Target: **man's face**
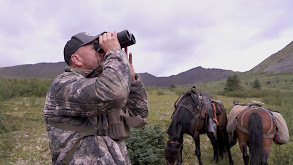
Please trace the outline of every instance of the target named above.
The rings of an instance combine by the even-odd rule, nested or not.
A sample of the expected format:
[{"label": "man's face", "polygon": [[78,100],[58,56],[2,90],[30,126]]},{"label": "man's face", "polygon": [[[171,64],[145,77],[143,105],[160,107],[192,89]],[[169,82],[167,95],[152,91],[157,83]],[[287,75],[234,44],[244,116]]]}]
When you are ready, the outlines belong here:
[{"label": "man's face", "polygon": [[94,48],[94,43],[99,42],[95,40],[95,41],[92,42],[79,48],[76,52],[81,58],[82,67],[80,69],[88,70],[92,70],[96,68],[99,64],[98,63],[99,60],[101,66],[104,62],[104,57],[105,53],[103,52],[96,52]]}]

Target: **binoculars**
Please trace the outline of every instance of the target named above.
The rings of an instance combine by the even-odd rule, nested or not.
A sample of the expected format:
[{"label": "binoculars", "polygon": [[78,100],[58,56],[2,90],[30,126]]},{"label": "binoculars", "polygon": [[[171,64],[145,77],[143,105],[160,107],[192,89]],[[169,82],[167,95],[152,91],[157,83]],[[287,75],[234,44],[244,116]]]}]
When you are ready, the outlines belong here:
[{"label": "binoculars", "polygon": [[[117,32],[117,37],[120,44],[121,48],[124,48],[132,45],[136,43],[136,41],[134,35],[128,32],[130,31],[126,30],[123,30],[125,31],[122,31],[118,33]],[[97,51],[101,51],[102,50],[99,44],[100,43],[95,43],[94,45],[94,49]],[[105,33],[105,32],[101,34],[101,35]]]}]

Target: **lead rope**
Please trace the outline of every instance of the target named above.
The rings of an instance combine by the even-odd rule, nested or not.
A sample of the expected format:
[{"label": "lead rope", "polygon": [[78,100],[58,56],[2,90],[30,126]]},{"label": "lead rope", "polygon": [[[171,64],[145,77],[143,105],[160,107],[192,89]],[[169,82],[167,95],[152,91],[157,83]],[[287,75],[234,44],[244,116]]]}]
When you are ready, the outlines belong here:
[{"label": "lead rope", "polygon": [[[185,161],[184,160],[189,152],[189,150],[191,147],[191,146],[190,144],[186,153],[185,151],[185,156],[183,158],[181,163]],[[182,143],[182,145],[183,145],[183,144]]]}]

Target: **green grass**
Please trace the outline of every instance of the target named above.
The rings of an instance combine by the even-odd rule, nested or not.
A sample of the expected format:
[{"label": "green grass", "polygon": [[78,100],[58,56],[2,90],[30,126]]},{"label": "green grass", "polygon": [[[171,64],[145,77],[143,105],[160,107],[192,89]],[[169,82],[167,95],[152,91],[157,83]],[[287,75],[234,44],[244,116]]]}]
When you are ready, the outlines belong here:
[{"label": "green grass", "polygon": [[46,130],[45,125],[43,118],[44,97],[22,97],[20,98],[14,98],[4,102],[2,108],[2,114],[4,119],[2,122],[6,129],[4,133],[0,134],[0,164],[43,164],[51,164],[51,161],[49,147],[49,143]]},{"label": "green grass", "polygon": [[[293,92],[291,91],[284,92],[278,91],[261,90],[257,91],[253,94],[249,93],[244,90],[241,94],[245,96],[241,97],[232,97],[220,95],[216,93],[220,93],[217,87],[217,83],[222,83],[220,82],[214,82],[210,84],[200,84],[196,86],[203,92],[210,91],[214,98],[222,101],[228,113],[232,108],[233,104],[233,100],[237,100],[240,103],[248,103],[254,100],[265,102],[266,107],[272,109],[280,111],[287,123],[289,131],[291,135],[293,132],[293,122],[292,118],[293,114],[292,108],[293,110]],[[177,87],[175,90],[171,91],[168,89],[148,88],[148,95],[150,107],[150,124],[157,123],[161,123],[164,129],[167,129],[171,121],[171,116],[174,110],[174,104],[181,92],[183,92],[192,86],[187,87]],[[291,159],[293,158],[290,154],[293,150],[292,146],[293,144],[292,140],[290,140],[289,144],[281,145],[281,146],[273,144],[271,148],[271,154],[269,160],[269,164],[293,164]],[[194,153],[195,148],[194,143],[192,139],[189,135],[184,135],[184,148],[183,150],[184,164],[194,164],[194,162],[198,162],[197,158]],[[212,147],[208,138],[206,135],[201,135],[201,147],[202,159],[204,163],[208,165],[215,164],[212,160],[213,156]],[[234,164],[243,164],[242,155],[237,142],[237,144],[231,148],[232,156]],[[228,156],[224,154],[224,158],[217,163],[225,165],[228,163]],[[253,96],[251,97],[244,97],[247,96]],[[166,137],[167,140],[167,134]]]},{"label": "green grass", "polygon": [[[0,98],[0,165],[13,164],[51,164],[49,145],[45,123],[43,119],[43,109],[45,96],[38,97],[21,95],[16,97],[7,96],[2,93],[3,98]],[[283,75],[257,75],[262,86],[262,90],[253,90],[250,84],[256,79],[255,75],[239,75],[244,91],[221,95],[225,85],[225,80],[215,82],[199,84],[195,86],[203,92],[212,94],[215,99],[222,101],[227,111],[230,112],[233,104],[233,100],[237,100],[241,103],[248,103],[252,100],[256,100],[264,102],[267,108],[280,111],[287,123],[291,136],[293,132],[293,74],[287,74]],[[163,132],[167,129],[171,121],[171,116],[174,110],[174,102],[178,99],[179,95],[189,89],[192,85],[187,86],[163,88],[149,87],[146,88],[148,97],[150,114],[149,119],[149,124],[152,125],[159,123]],[[289,144],[278,146],[273,144],[271,148],[271,154],[269,160],[269,164],[292,164],[293,143],[291,137]],[[184,135],[184,148],[183,152],[184,164],[197,164],[197,158],[194,153],[195,148],[193,140],[189,135]],[[203,164],[208,165],[215,164],[212,160],[213,156],[212,147],[208,138],[206,135],[201,135],[201,149]],[[243,165],[242,154],[237,143],[232,149],[232,155],[235,165]],[[225,165],[229,163],[226,154],[223,159],[218,162],[219,165]],[[165,141],[169,137],[165,133]],[[41,89],[39,93],[45,93]],[[8,89],[2,88],[2,91]],[[15,92],[19,91],[15,88]]]}]

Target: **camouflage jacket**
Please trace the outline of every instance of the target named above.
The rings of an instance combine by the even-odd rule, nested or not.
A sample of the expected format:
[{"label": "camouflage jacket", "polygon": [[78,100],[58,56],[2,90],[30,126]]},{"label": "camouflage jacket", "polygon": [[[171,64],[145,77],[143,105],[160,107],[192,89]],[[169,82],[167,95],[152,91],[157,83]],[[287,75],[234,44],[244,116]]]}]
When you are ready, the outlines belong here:
[{"label": "camouflage jacket", "polygon": [[[143,84],[139,75],[135,75],[135,81],[132,81],[128,59],[124,51],[116,49],[108,52],[105,56],[105,62],[101,72],[95,76],[88,77],[93,72],[70,68],[66,68],[65,72],[55,78],[52,82],[47,93],[44,109],[44,116],[49,138],[49,143],[53,164],[61,164],[65,156],[80,137],[80,142],[71,159],[69,164],[108,164],[131,164],[124,140],[113,140],[108,136],[88,136],[81,138],[81,133],[60,129],[48,124],[48,120],[58,123],[63,123],[78,126],[82,126],[92,128],[100,127],[101,123],[99,117],[110,112],[124,108],[128,109],[131,115],[139,114],[144,118],[148,118],[148,105],[146,93]],[[102,125],[108,124],[106,120],[103,120]]]}]

